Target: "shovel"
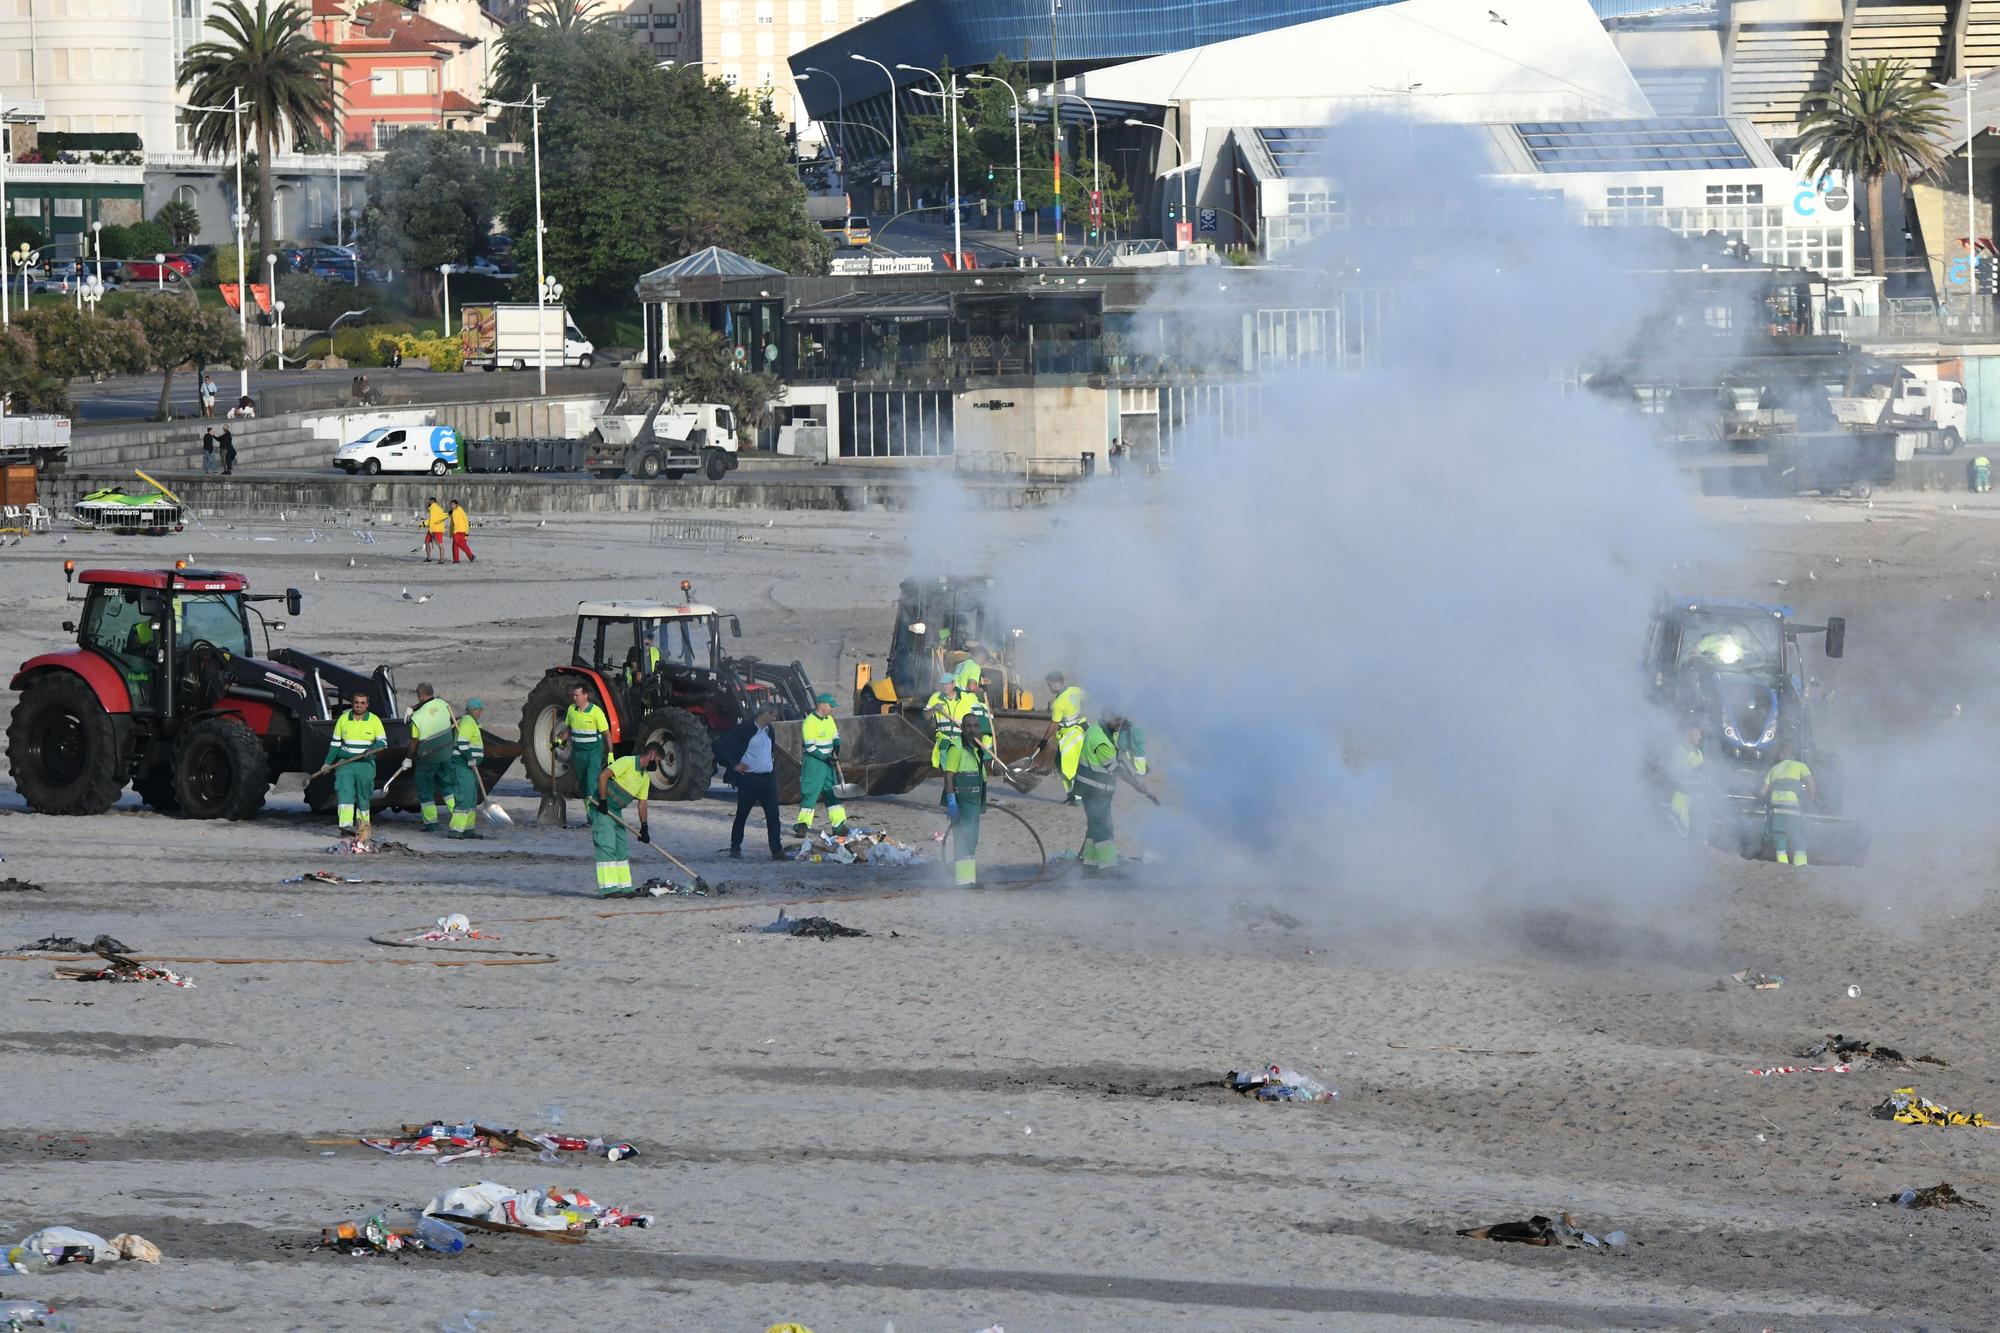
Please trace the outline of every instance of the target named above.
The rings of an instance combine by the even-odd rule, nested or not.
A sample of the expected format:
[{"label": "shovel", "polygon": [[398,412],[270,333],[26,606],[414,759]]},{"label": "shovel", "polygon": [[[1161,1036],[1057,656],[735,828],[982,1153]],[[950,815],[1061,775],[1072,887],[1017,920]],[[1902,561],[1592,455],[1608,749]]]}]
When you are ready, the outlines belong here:
[{"label": "shovel", "polygon": [[515,824],[510,815],[491,798],[483,782],[483,777],[477,765],[469,765],[473,772],[480,796],[479,810],[494,826],[502,828],[511,828]]},{"label": "shovel", "polygon": [[[695,889],[705,893],[711,890],[709,882],[663,847],[649,841],[643,843],[659,853],[691,879]],[[637,831],[628,824],[623,825],[634,834],[635,840]]]},{"label": "shovel", "polygon": [[[315,778],[328,774],[335,770],[364,759],[372,759],[388,752],[385,746],[357,755],[342,759],[330,765],[324,765],[309,776]],[[400,771],[401,763],[399,759],[396,771]]]},{"label": "shovel", "polygon": [[863,786],[845,781],[844,772],[837,761],[833,766],[837,782],[832,792],[835,798],[843,801],[860,798],[865,795]]},{"label": "shovel", "polygon": [[1000,775],[1007,784],[1015,790],[1024,794],[1031,793],[1033,784],[1024,785],[1018,770],[1005,764],[990,746],[982,742],[981,749],[993,766],[998,769]]}]

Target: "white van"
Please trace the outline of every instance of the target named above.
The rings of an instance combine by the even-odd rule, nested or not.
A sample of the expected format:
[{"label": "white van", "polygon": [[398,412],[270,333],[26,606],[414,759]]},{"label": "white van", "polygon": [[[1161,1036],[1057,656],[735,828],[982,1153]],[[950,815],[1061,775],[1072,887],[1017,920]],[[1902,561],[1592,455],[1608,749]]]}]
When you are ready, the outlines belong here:
[{"label": "white van", "polygon": [[457,467],[459,460],[459,439],[455,428],[448,426],[382,426],[368,431],[356,439],[342,445],[334,456],[334,465],[351,475],[357,473],[373,475],[385,472],[426,473],[440,476]]}]

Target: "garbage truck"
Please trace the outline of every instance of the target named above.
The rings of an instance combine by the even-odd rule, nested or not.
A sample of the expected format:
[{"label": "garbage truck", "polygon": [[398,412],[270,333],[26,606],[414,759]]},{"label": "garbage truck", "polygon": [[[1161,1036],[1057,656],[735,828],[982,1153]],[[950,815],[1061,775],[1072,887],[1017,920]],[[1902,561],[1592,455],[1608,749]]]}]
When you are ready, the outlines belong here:
[{"label": "garbage truck", "polygon": [[626,473],[648,481],[663,474],[674,480],[700,469],[709,480],[718,481],[738,466],[739,444],[735,411],[725,404],[679,402],[660,384],[637,381],[621,385],[586,439],[585,468],[599,478],[610,479]]}]

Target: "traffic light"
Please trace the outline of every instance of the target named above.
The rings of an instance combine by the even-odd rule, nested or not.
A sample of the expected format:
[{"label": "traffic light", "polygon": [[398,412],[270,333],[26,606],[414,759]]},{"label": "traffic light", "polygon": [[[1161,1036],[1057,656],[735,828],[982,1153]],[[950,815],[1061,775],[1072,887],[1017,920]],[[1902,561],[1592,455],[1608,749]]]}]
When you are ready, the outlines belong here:
[{"label": "traffic light", "polygon": [[995,179],[995,171],[993,166],[989,164],[986,174],[987,183],[992,183]]}]

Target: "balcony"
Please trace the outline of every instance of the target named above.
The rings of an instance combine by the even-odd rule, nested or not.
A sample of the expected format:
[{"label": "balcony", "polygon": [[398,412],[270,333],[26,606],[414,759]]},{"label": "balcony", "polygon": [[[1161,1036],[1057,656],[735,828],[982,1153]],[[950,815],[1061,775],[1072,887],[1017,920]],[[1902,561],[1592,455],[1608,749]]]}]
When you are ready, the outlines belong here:
[{"label": "balcony", "polygon": [[[147,168],[202,172],[220,172],[233,168],[229,157],[210,158],[188,150],[175,150],[170,152],[150,153],[147,158]],[[336,155],[330,151],[320,153],[281,153],[273,156],[273,170],[280,174],[294,173],[332,172]],[[366,163],[381,158],[380,151],[350,148],[339,155],[343,170],[365,170]]]},{"label": "balcony", "polygon": [[87,163],[23,163],[9,161],[6,171],[9,187],[32,184],[104,185],[143,186],[145,167],[138,165],[118,165]]}]

